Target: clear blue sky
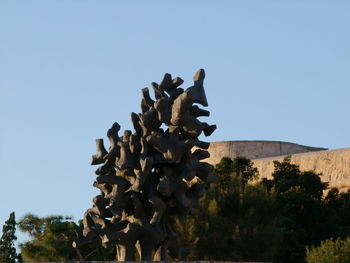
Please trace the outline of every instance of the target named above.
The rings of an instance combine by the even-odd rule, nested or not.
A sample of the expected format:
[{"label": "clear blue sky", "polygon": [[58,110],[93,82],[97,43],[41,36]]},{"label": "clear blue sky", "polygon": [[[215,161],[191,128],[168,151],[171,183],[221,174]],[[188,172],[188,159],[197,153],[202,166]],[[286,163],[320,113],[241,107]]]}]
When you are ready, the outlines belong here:
[{"label": "clear blue sky", "polygon": [[350,147],[349,101],[350,97],[350,1],[206,1],[202,0],[162,1],[90,1],[86,0],[20,1],[0,1],[0,172],[1,180],[0,203],[0,226],[11,211],[15,211],[18,219],[28,211],[43,216],[54,214],[70,215],[79,220],[86,209],[92,205],[91,199],[99,192],[92,187],[95,167],[89,165],[90,157],[95,151],[95,138],[105,137],[107,129],[117,120],[124,129],[131,129],[130,112],[140,112],[140,90],[153,81],[159,82],[164,73],[168,72],[185,80],[185,87],[191,85],[193,74],[200,68],[205,68],[207,76],[205,82],[211,115],[207,122],[217,124],[218,128],[209,140],[283,140],[307,145],[333,148]]}]

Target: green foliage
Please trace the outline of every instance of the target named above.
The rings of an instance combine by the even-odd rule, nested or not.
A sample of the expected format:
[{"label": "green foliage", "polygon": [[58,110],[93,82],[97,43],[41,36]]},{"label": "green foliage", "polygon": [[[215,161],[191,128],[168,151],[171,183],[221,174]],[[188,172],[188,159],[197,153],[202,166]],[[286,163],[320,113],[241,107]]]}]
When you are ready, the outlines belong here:
[{"label": "green foliage", "polygon": [[335,238],[339,237],[343,239],[347,237],[350,233],[350,191],[342,193],[339,193],[338,189],[330,189],[324,201],[325,205],[325,212],[328,216],[323,225],[328,229],[330,229],[331,235],[328,236]]},{"label": "green foliage", "polygon": [[237,176],[241,178],[242,184],[244,186],[250,181],[254,180],[258,178],[258,169],[254,167],[253,168],[253,163],[249,159],[244,157],[238,156],[233,161],[233,173]]},{"label": "green foliage", "polygon": [[72,247],[72,243],[77,236],[77,233],[82,230],[82,225],[77,225],[70,217],[54,216],[45,217],[41,218],[32,214],[26,214],[18,224],[21,231],[28,233],[33,239],[20,245],[22,256],[24,260],[29,262],[36,261],[59,261],[82,260],[113,260],[115,257],[115,252],[101,247],[101,242],[96,242],[88,245],[80,249],[75,249]]},{"label": "green foliage", "polygon": [[12,263],[17,261],[15,260],[20,260],[20,256],[17,255],[16,250],[14,243],[17,239],[16,234],[15,236],[16,227],[15,214],[16,213],[12,212],[9,217],[9,218],[5,223],[2,230],[3,233],[0,240],[0,263]]},{"label": "green foliage", "polygon": [[301,172],[298,166],[291,163],[291,157],[287,156],[282,162],[274,161],[275,170],[272,175],[275,189],[278,193],[283,194],[293,188],[298,188],[309,197],[316,200],[320,200],[323,194],[323,190],[327,188],[327,184],[321,182],[319,175],[311,171]]},{"label": "green foliage", "polygon": [[[177,220],[175,227],[178,233],[179,242],[190,251],[189,260],[252,261],[265,261],[279,263],[306,263],[350,262],[348,258],[344,261],[337,261],[341,258],[331,259],[332,256],[349,254],[349,240],[343,241],[339,240],[323,242],[321,247],[317,248],[323,240],[340,238],[344,239],[350,235],[350,191],[341,194],[337,189],[330,189],[325,197],[326,184],[322,183],[318,174],[311,171],[302,172],[297,165],[292,164],[290,156],[281,162],[274,162],[275,170],[271,179],[264,179],[260,182],[254,181],[258,174],[251,161],[241,156],[235,159],[223,158],[215,168],[215,173],[218,179],[216,183],[206,185],[207,193],[201,201],[200,207],[191,214],[185,222],[181,223]],[[20,229],[31,236],[32,240],[20,245],[25,262],[27,261],[114,260],[116,253],[115,248],[103,249],[99,240],[89,243],[78,249],[74,249],[71,245],[77,234],[83,230],[82,224],[76,224],[69,217],[55,216],[40,218],[29,213],[19,223]],[[7,240],[15,240],[14,231],[14,215],[7,222],[6,234]],[[322,258],[327,259],[331,261],[321,261]]]},{"label": "green foliage", "polygon": [[305,262],[305,246],[318,243],[326,237],[328,233],[325,230],[323,224],[326,218],[322,197],[323,192],[326,188],[326,184],[322,183],[318,174],[311,171],[301,172],[298,166],[291,163],[290,157],[286,157],[282,162],[274,161],[275,169],[273,175],[273,183],[276,194],[276,202],[277,216],[280,226],[283,230],[283,236],[275,257],[275,262],[292,263],[301,263]]},{"label": "green foliage", "polygon": [[244,187],[248,180],[254,179],[257,174],[257,170],[253,168],[251,161],[245,158],[240,157],[233,160],[224,157],[215,169],[215,173],[218,178],[217,183],[208,185],[206,197],[201,201],[201,207],[194,212],[183,225],[178,221],[177,228],[179,235],[180,243],[184,244],[191,252],[189,260],[243,260],[247,261],[252,260],[271,260],[274,254],[277,245],[279,241],[280,232],[274,219],[274,201],[275,197],[273,193],[269,193],[262,184],[250,185]]},{"label": "green foliage", "polygon": [[312,247],[307,248],[306,259],[307,263],[350,263],[350,240],[349,238],[345,240],[338,239],[334,241],[330,239],[322,242],[319,247]]},{"label": "green foliage", "polygon": [[300,171],[299,166],[291,163],[292,158],[288,157],[281,162],[274,162],[275,169],[271,179],[266,179],[254,184],[247,184],[248,181],[252,182],[257,173],[250,160],[239,157],[234,160],[224,157],[214,170],[218,180],[215,184],[207,185],[207,193],[201,203],[200,207],[188,220],[184,225],[177,223],[180,241],[191,251],[189,259],[194,260],[213,260],[270,261],[288,263],[305,263],[306,247],[319,245],[322,240],[339,237],[344,238],[350,234],[350,191],[346,193],[340,193],[335,189],[330,190],[325,198],[323,194],[327,185],[321,182],[319,175],[311,171]]},{"label": "green foliage", "polygon": [[219,163],[215,166],[215,174],[218,175],[231,175],[229,174],[233,173],[234,168],[233,167],[233,160],[231,158],[227,157],[223,157]]},{"label": "green foliage", "polygon": [[258,169],[254,167],[252,161],[244,157],[239,156],[234,159],[233,160],[228,157],[223,157],[221,161],[216,165],[215,170],[216,175],[222,176],[227,175],[232,176],[230,175],[234,175],[239,178],[240,178],[241,182],[241,184],[243,187],[250,181],[252,181],[258,178]]}]

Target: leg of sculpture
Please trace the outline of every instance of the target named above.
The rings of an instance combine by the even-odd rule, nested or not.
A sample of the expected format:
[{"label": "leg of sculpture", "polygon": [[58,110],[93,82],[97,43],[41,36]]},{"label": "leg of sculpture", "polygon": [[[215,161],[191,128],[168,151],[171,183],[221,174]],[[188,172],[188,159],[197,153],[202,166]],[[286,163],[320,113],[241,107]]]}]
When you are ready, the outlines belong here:
[{"label": "leg of sculpture", "polygon": [[140,242],[141,253],[140,256],[141,261],[148,261],[152,260],[152,256],[154,248],[154,246],[153,242],[149,242],[151,241],[146,237],[142,238],[141,238],[139,242]]},{"label": "leg of sculpture", "polygon": [[121,245],[117,245],[118,262],[119,261],[134,261],[135,259],[135,248],[133,246]]},{"label": "leg of sculpture", "polygon": [[168,261],[167,250],[168,250],[167,245],[167,241],[164,241],[157,249],[155,252],[153,259],[153,261],[163,261],[167,262]]}]

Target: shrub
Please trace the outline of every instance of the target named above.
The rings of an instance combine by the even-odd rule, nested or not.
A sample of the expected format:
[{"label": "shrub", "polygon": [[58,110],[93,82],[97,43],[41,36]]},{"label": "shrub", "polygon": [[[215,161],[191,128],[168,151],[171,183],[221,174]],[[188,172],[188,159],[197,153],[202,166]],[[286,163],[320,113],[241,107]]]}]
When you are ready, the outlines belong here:
[{"label": "shrub", "polygon": [[312,247],[307,249],[306,259],[307,263],[350,263],[350,238],[344,240],[338,239],[334,241],[331,239],[323,241],[319,247]]}]

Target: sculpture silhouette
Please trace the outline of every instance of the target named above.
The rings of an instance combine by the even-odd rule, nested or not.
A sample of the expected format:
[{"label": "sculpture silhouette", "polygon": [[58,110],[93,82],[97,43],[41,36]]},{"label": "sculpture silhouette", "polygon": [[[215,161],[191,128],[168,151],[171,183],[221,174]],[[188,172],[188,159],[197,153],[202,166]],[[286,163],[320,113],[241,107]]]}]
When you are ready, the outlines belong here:
[{"label": "sculpture silhouette", "polygon": [[[187,252],[178,245],[176,239],[176,234],[172,228],[175,217],[185,220],[188,213],[193,209],[199,206],[199,200],[205,193],[203,182],[214,182],[213,167],[208,163],[200,161],[210,156],[207,150],[210,144],[197,139],[202,132],[208,137],[216,129],[216,125],[210,125],[197,119],[201,116],[209,116],[209,112],[193,104],[208,105],[203,85],[205,73],[202,68],[194,75],[194,85],[185,90],[179,87],[184,81],[180,78],[172,79],[171,74],[165,74],[160,84],[152,83],[155,100],[150,97],[148,88],[142,89],[141,114],[132,113],[131,118],[134,128],[134,133],[127,130],[119,137],[120,124],[114,123],[107,133],[110,144],[109,151],[104,148],[103,139],[96,139],[97,153],[92,156],[92,165],[102,164],[95,172],[97,176],[93,186],[101,190],[101,194],[93,198],[93,207],[86,211],[83,222],[84,228],[83,233],[72,243],[75,248],[100,237],[104,246],[117,245],[118,261],[133,261],[136,248],[141,260],[167,260],[169,255],[172,259],[180,260],[185,258]],[[167,127],[166,131],[161,127]]]}]

